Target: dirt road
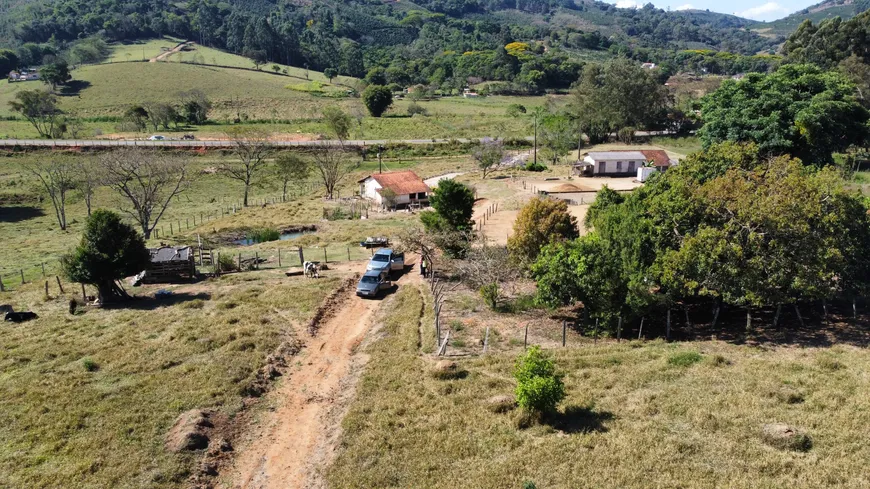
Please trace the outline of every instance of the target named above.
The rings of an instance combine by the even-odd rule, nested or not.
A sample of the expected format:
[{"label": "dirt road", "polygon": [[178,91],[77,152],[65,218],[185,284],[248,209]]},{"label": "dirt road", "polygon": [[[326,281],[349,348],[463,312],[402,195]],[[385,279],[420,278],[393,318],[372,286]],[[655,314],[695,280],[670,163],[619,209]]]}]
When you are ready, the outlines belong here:
[{"label": "dirt road", "polygon": [[[276,390],[268,395],[276,405],[274,411],[267,412],[238,452],[232,468],[222,474],[218,487],[229,489],[280,489],[324,487],[319,471],[330,462],[340,432],[339,425],[347,405],[352,398],[356,381],[368,357],[356,351],[373,322],[374,316],[383,301],[362,299],[351,295],[331,319],[322,324],[316,338],[310,338],[300,359],[301,365],[290,370]],[[399,280],[406,287],[419,279],[411,272]]]},{"label": "dirt road", "polygon": [[193,43],[186,42],[182,42],[177,45],[171,49],[164,52],[157,56],[153,58],[149,59],[149,62],[157,62],[162,61],[174,54],[178,52],[184,47]]}]

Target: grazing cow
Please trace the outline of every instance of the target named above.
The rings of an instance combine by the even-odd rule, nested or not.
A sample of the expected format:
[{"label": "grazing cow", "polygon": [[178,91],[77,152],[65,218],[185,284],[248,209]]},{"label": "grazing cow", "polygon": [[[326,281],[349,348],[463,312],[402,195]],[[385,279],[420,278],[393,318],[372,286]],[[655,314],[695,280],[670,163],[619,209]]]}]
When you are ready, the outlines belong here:
[{"label": "grazing cow", "polygon": [[319,265],[315,262],[306,261],[303,265],[304,275],[309,278],[319,278]]},{"label": "grazing cow", "polygon": [[27,321],[38,318],[38,314],[31,312],[7,312],[5,316],[5,321],[9,321],[17,323]]}]

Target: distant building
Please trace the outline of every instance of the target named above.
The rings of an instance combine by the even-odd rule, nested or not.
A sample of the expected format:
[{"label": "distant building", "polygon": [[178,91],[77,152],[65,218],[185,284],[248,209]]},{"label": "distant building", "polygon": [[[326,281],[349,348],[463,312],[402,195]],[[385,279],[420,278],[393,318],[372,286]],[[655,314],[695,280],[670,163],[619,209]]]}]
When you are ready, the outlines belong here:
[{"label": "distant building", "polygon": [[574,165],[574,172],[579,175],[588,176],[633,176],[637,174],[638,168],[649,166],[655,168],[659,171],[666,171],[669,167],[677,164],[676,160],[671,159],[664,150],[616,150],[604,152],[590,152],[585,158]]},{"label": "distant building", "polygon": [[463,91],[463,97],[466,98],[474,98],[479,97],[479,94],[475,92],[469,88],[465,88]]},{"label": "distant building", "polygon": [[360,188],[360,195],[383,206],[389,205],[384,198],[385,190],[394,195],[392,205],[396,207],[405,207],[417,205],[428,205],[430,188],[426,184],[414,171],[402,171],[373,174],[358,181]]},{"label": "distant building", "polygon": [[32,81],[38,80],[40,79],[39,75],[37,71],[33,69],[25,69],[17,71],[11,71],[8,76],[8,81],[11,83],[15,82]]}]

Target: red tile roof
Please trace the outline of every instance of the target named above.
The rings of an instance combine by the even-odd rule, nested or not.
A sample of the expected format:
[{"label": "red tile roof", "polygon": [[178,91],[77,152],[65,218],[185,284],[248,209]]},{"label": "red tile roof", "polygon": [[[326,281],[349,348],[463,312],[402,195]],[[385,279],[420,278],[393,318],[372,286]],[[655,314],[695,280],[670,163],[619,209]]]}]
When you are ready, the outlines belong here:
[{"label": "red tile roof", "polygon": [[648,161],[652,161],[654,166],[659,167],[670,167],[670,158],[665,151],[661,150],[641,150],[641,153],[646,157]]},{"label": "red tile roof", "polygon": [[425,192],[429,193],[430,189],[418,175],[412,171],[403,171],[373,174],[361,180],[360,184],[369,178],[373,178],[383,188],[387,188],[400,195]]}]

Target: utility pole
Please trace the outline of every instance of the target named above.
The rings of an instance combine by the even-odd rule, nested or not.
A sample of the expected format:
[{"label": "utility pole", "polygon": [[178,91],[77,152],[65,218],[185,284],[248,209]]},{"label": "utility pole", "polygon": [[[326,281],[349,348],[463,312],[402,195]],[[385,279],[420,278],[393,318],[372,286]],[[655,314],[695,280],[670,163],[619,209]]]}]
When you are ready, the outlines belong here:
[{"label": "utility pole", "polygon": [[534,126],[534,165],[537,165],[537,139],[538,119],[538,115],[539,114],[535,113]]}]

